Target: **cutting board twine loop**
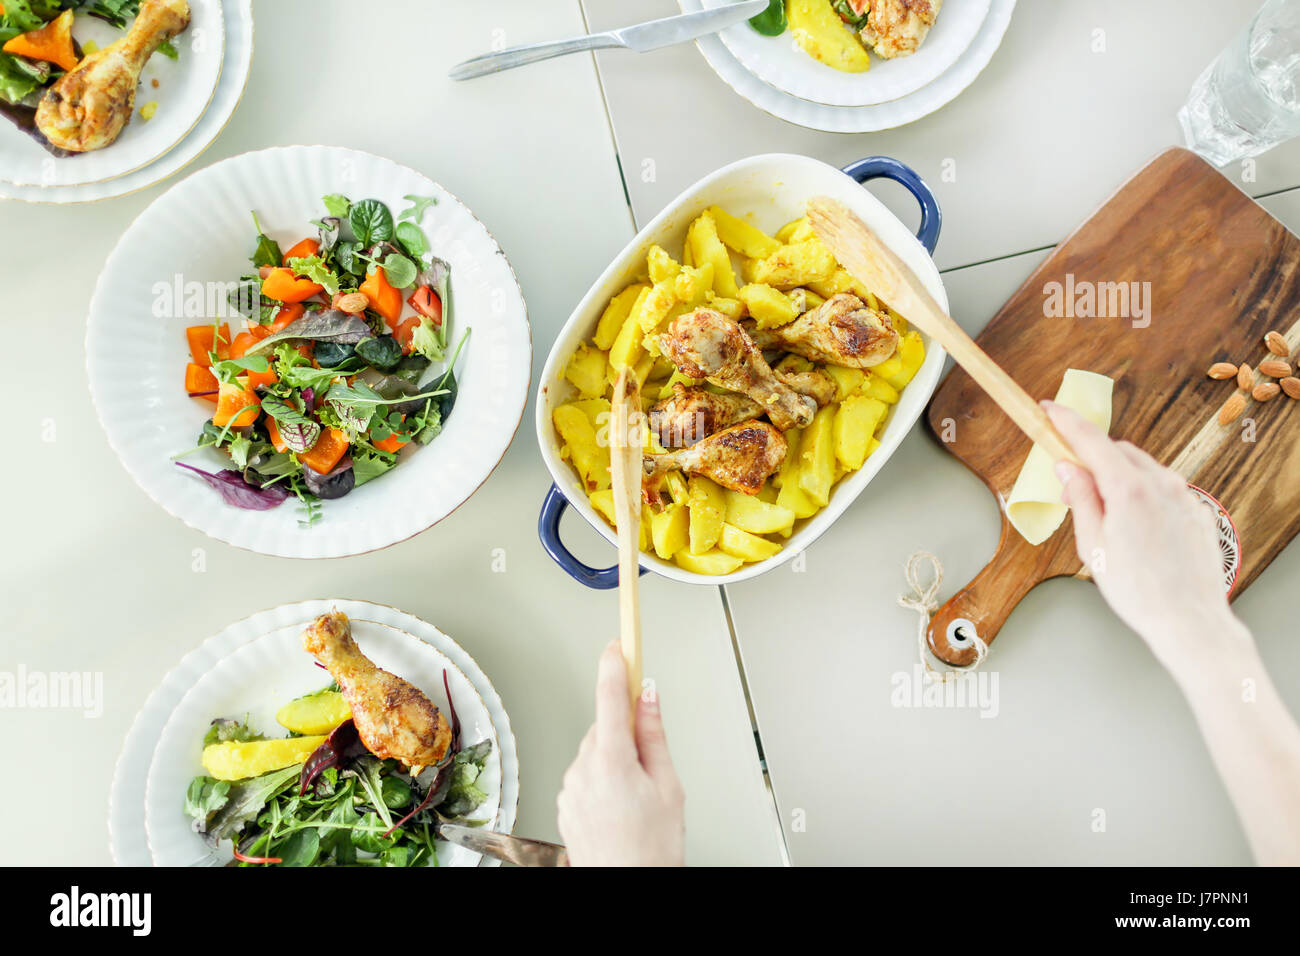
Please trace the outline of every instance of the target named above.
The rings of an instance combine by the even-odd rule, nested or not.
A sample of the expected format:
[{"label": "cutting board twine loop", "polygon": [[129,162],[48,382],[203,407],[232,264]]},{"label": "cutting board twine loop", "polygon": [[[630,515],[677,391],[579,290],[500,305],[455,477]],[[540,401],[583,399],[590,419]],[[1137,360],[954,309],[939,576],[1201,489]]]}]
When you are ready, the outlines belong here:
[{"label": "cutting board twine loop", "polygon": [[[898,597],[898,605],[918,612],[918,656],[928,679],[943,682],[979,667],[989,652],[989,646],[975,634],[968,638],[974,643],[976,658],[970,665],[944,670],[937,669],[930,662],[931,656],[927,643],[927,633],[932,615],[939,609],[938,595],[943,579],[943,567],[938,558],[930,552],[918,551],[910,556],[904,570],[907,583],[912,589],[912,595],[903,594]],[[921,565],[929,561],[932,579],[928,585],[921,585]]]}]

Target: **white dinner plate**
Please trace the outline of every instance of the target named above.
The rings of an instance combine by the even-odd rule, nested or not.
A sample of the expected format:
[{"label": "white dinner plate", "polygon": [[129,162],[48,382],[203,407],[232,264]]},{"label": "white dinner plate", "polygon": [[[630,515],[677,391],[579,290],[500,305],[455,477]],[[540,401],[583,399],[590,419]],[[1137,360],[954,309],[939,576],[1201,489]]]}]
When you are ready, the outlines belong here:
[{"label": "white dinner plate", "polygon": [[[770,115],[805,128],[842,133],[862,133],[892,128],[913,122],[941,108],[959,95],[979,74],[989,62],[1000,44],[1015,7],[1015,0],[991,0],[990,11],[974,40],[953,66],[931,83],[911,94],[886,103],[855,107],[831,106],[793,96],[764,83],[739,62],[716,35],[699,38],[697,45],[713,70],[739,95]],[[692,12],[702,9],[700,0],[680,0],[683,11]]]},{"label": "white dinner plate", "polygon": [[[231,859],[229,840],[214,850],[191,827],[192,820],[183,813],[184,797],[191,779],[205,772],[201,764],[202,740],[214,718],[248,719],[252,726],[268,737],[288,736],[275,720],[276,711],[291,700],[319,689],[330,681],[301,645],[302,622],[274,630],[229,654],[190,688],[162,730],[146,781],[146,827],[151,854],[156,866],[189,866],[205,860],[221,866]],[[362,651],[382,668],[405,679],[427,694],[446,716],[451,714],[442,681],[445,670],[466,748],[488,738],[493,749],[477,784],[489,797],[470,817],[476,824],[496,829],[501,808],[501,776],[500,744],[486,704],[466,676],[440,650],[391,625],[359,618],[352,620],[352,633]],[[439,865],[477,865],[481,854],[439,841]],[[427,786],[435,771],[426,771],[420,781]]]},{"label": "white dinner plate", "polygon": [[[86,347],[91,395],[112,446],[139,485],[165,509],[190,526],[236,546],[270,555],[310,558],[338,557],[383,548],[431,527],[470,497],[500,462],[521,420],[531,376],[531,340],[523,297],[506,256],[482,223],[449,192],[418,172],[371,154],[337,147],[299,146],[261,150],[226,159],[187,178],[154,201],[126,231],[106,262],[91,301]],[[460,394],[442,432],[428,446],[407,445],[396,468],[339,499],[322,502],[321,520],[307,528],[294,498],[267,512],[232,508],[192,473],[178,467],[171,457],[193,448],[213,405],[187,396],[182,386],[188,350],[183,329],[212,320],[185,292],[190,283],[198,283],[201,304],[215,283],[229,283],[248,271],[255,235],[250,210],[255,210],[265,231],[285,247],[316,231],[309,223],[325,214],[321,196],[332,193],[383,200],[396,216],[410,204],[407,194],[437,198],[420,220],[435,253],[451,265],[451,343],[473,330],[456,366]],[[226,455],[207,447],[184,460],[211,473],[229,466]]]},{"label": "white dinner plate", "polygon": [[[862,73],[844,73],[815,60],[795,42],[790,30],[775,38],[760,34],[744,21],[717,34],[733,56],[761,81],[778,90],[815,103],[846,107],[874,105],[895,100],[920,90],[951,68],[971,45],[990,10],[990,0],[945,0],[934,24],[918,50],[909,56],[886,59],[871,53],[869,70]],[[731,0],[702,0],[705,9],[726,6]]]},{"label": "white dinner plate", "polygon": [[[274,712],[281,697],[319,688],[329,681],[295,641],[303,625],[334,607],[352,617],[359,645],[380,663],[425,690],[438,705],[443,706],[442,667],[449,664],[448,675],[467,745],[490,735],[494,741],[494,758],[489,763],[493,810],[481,814],[495,830],[510,832],[515,822],[519,791],[519,767],[514,734],[498,694],[479,666],[460,645],[428,623],[387,606],[352,600],[315,600],[273,608],[234,623],[185,657],[152,693],[130,729],[114,773],[109,808],[110,851],[117,865],[145,866],[174,861],[189,863],[205,861],[208,847],[191,831],[182,813],[170,814],[183,804],[185,786],[198,769],[198,747],[187,739],[190,717],[231,708],[250,711],[263,733],[274,735]],[[439,852],[440,863],[473,863],[477,854],[448,853]],[[250,682],[246,689],[210,677],[215,673]],[[255,662],[268,669],[264,673],[240,670]],[[180,785],[179,802],[169,790]],[[482,859],[480,865],[498,865],[491,859]]]},{"label": "white dinner plate", "polygon": [[247,82],[253,50],[253,20],[250,0],[222,0],[225,37],[223,65],[217,89],[208,108],[193,129],[181,143],[147,166],[117,178],[97,183],[58,187],[16,186],[0,181],[0,199],[11,199],[28,202],[56,204],[94,202],[130,194],[155,185],[191,163],[212,143],[228,123],[241,98]]},{"label": "white dinner plate", "polygon": [[[212,102],[224,66],[225,26],[221,0],[189,0],[191,24],[172,41],[179,54],[174,61],[158,52],[151,56],[143,70],[132,116],[117,140],[103,149],[56,158],[29,135],[6,120],[0,123],[0,178],[12,185],[50,189],[109,181],[145,167],[181,143],[193,129]],[[103,49],[126,33],[85,13],[75,16],[73,36],[83,45],[90,40]],[[141,107],[150,102],[157,104],[153,117],[147,121],[140,116]]]}]

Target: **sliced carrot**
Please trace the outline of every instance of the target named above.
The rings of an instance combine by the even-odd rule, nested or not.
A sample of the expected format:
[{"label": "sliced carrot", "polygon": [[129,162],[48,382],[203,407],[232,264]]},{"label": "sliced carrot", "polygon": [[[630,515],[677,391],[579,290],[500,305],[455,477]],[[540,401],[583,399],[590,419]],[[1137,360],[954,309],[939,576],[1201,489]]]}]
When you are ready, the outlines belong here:
[{"label": "sliced carrot", "polygon": [[[386,452],[396,452],[410,442],[398,439],[395,435],[391,434],[382,440],[371,439],[371,443],[377,448]],[[404,415],[400,418],[404,423],[405,417]]]},{"label": "sliced carrot", "polygon": [[210,353],[215,350],[219,361],[229,357],[229,349],[231,338],[228,325],[223,323],[214,330],[214,326],[210,324],[186,328],[186,337],[194,363],[206,368],[212,365]]},{"label": "sliced carrot", "polygon": [[304,465],[321,474],[328,474],[348,451],[350,446],[345,432],[328,426],[323,431],[313,447],[306,452],[297,454],[298,460]]},{"label": "sliced carrot", "polygon": [[316,255],[320,248],[320,244],[317,240],[310,238],[304,238],[283,254],[283,261],[286,263],[295,258],[307,258]]},{"label": "sliced carrot", "polygon": [[217,407],[212,420],[214,425],[224,428],[228,425],[238,427],[254,424],[260,412],[260,397],[237,380],[233,383],[225,383],[220,385]]},{"label": "sliced carrot", "polygon": [[66,71],[72,71],[79,63],[72,37],[72,30],[74,14],[72,9],[68,9],[40,28],[11,38],[0,48],[3,52],[17,55],[30,59],[54,63]]},{"label": "sliced carrot", "polygon": [[192,362],[187,364],[185,375],[185,387],[188,395],[192,397],[200,397],[212,402],[216,403],[219,384],[209,368]]},{"label": "sliced carrot", "polygon": [[387,280],[382,267],[375,267],[367,276],[358,289],[368,297],[371,308],[383,316],[391,329],[395,328],[400,319],[403,304],[400,291],[391,286]]},{"label": "sliced carrot", "polygon": [[278,381],[278,377],[274,369],[273,364],[269,363],[266,371],[248,370],[245,375],[246,382],[246,386],[249,390],[253,390],[259,387],[268,386]]},{"label": "sliced carrot", "polygon": [[235,336],[229,348],[229,358],[234,359],[239,359],[244,357],[247,351],[259,341],[259,337],[255,335],[250,331],[243,331]]},{"label": "sliced carrot", "polygon": [[288,452],[288,446],[283,440],[275,420],[268,415],[266,421],[266,428],[272,445],[276,452],[283,453]]},{"label": "sliced carrot", "polygon": [[266,327],[273,333],[280,332],[291,323],[304,315],[305,307],[299,303],[283,306],[276,314],[272,322]]},{"label": "sliced carrot", "polygon": [[321,292],[324,287],[310,280],[295,277],[291,269],[283,266],[271,270],[263,280],[260,294],[277,301],[287,303],[299,303]]}]

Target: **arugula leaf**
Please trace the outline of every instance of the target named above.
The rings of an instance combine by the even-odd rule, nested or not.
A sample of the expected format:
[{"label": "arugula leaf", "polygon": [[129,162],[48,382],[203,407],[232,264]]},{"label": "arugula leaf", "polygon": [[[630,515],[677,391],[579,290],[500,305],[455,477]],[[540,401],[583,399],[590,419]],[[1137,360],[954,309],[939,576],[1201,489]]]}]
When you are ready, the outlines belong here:
[{"label": "arugula leaf", "polygon": [[333,379],[344,373],[335,368],[316,368],[294,347],[286,343],[281,343],[276,346],[277,363],[277,374],[281,382],[293,388],[302,389],[323,389],[332,384]]},{"label": "arugula leaf", "polygon": [[339,291],[339,280],[337,276],[329,267],[325,260],[318,255],[290,259],[285,263],[296,275],[307,278],[320,285],[332,296],[337,295]]},{"label": "arugula leaf", "polygon": [[410,220],[415,223],[419,222],[428,208],[437,204],[439,200],[434,197],[407,194],[403,198],[414,204],[402,212],[398,218],[402,220]]},{"label": "arugula leaf", "polygon": [[351,205],[350,200],[345,196],[341,194],[329,194],[322,197],[323,204],[330,216],[342,219],[348,217]]},{"label": "arugula leaf", "polygon": [[238,359],[226,359],[215,362],[211,367],[212,372],[219,382],[227,384],[233,381],[239,373],[245,371],[266,372],[269,367],[266,357],[255,355],[246,355]]},{"label": "arugula leaf", "polygon": [[349,223],[357,240],[363,248],[374,244],[391,240],[394,234],[394,223],[391,213],[385,204],[376,199],[366,199],[353,204],[349,209],[348,216]]},{"label": "arugula leaf", "polygon": [[216,811],[199,832],[205,833],[205,840],[209,846],[216,847],[225,838],[235,839],[244,824],[255,819],[270,799],[283,789],[296,784],[301,766],[296,764],[284,769],[268,773],[261,776],[233,782],[227,794],[227,801]]}]

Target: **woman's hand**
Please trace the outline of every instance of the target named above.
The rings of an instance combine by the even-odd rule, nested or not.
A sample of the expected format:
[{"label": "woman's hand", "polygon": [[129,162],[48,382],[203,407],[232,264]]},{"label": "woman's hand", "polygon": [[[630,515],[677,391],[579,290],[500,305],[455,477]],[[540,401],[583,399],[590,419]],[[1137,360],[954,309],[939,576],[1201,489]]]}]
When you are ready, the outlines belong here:
[{"label": "woman's hand", "polygon": [[643,694],[638,701],[635,735],[631,725],[626,668],[617,640],[606,648],[599,662],[596,695],[596,721],[581,742],[578,755],[566,773],[558,800],[558,825],[573,866],[678,866],[684,863],[684,796],[668,751],[657,696]]},{"label": "woman's hand", "polygon": [[1186,665],[1196,666],[1207,654],[1221,649],[1213,645],[1220,634],[1225,641],[1239,641],[1244,631],[1230,615],[1223,581],[1222,558],[1217,544],[1212,514],[1190,493],[1183,479],[1128,442],[1117,442],[1064,406],[1044,402],[1049,417],[1086,468],[1058,461],[1057,474],[1064,486],[1063,499],[1073,512],[1077,552],[1111,608],[1149,644],[1156,657],[1178,677]]}]

